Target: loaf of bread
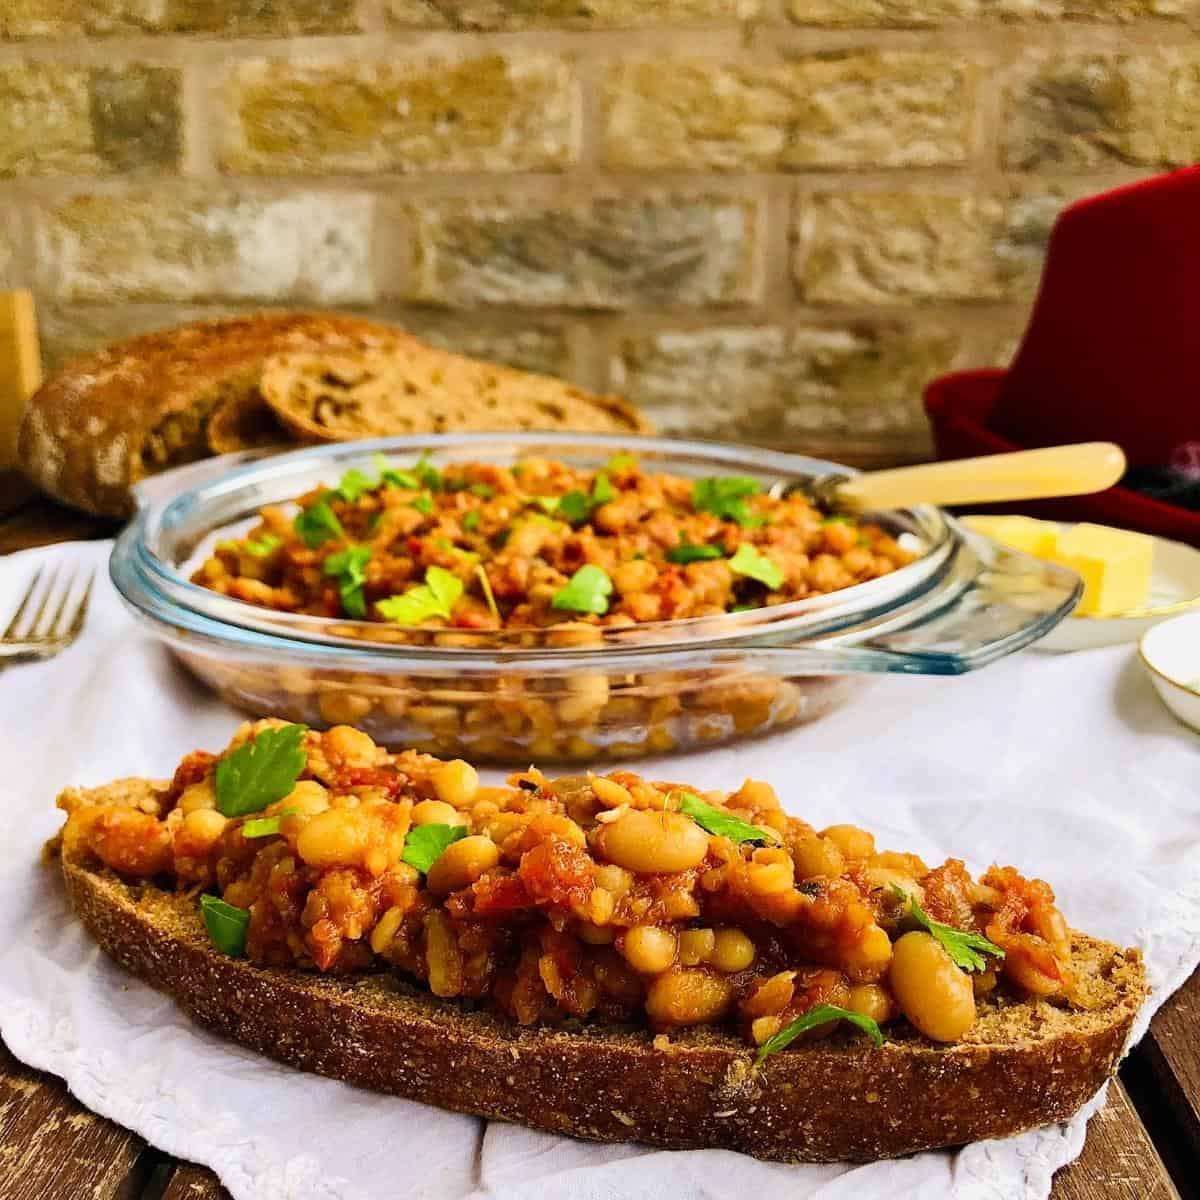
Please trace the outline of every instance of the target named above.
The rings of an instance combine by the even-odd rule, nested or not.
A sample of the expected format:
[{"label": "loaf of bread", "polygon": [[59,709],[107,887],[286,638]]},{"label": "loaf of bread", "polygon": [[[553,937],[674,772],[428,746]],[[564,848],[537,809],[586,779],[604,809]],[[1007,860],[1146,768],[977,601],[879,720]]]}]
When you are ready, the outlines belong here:
[{"label": "loaf of bread", "polygon": [[[30,400],[19,433],[18,454],[23,469],[45,492],[71,506],[101,515],[124,516],[131,510],[130,487],[147,475],[212,454],[209,423],[229,405],[243,415],[235,422],[220,421],[222,451],[243,448],[233,431],[245,422],[245,410],[263,409],[258,391],[263,361],[281,350],[326,348],[342,352],[390,343],[407,335],[388,325],[340,314],[269,312],[255,315],[198,322],[129,339],[77,359],[43,385]],[[290,440],[268,414],[251,444]]]},{"label": "loaf of bread", "polygon": [[277,355],[265,365],[262,377],[262,395],[281,423],[301,440],[335,441],[426,432],[565,429],[587,432],[650,432],[649,422],[631,405],[616,396],[597,396],[559,380],[435,349],[416,341],[351,354],[292,352]]},{"label": "loaf of bread", "polygon": [[213,454],[278,444],[465,430],[564,429],[599,432],[649,432],[651,427],[631,405],[614,397],[596,396],[555,379],[470,359],[433,348],[392,325],[335,313],[266,312],[248,316],[204,321],[136,337],[74,360],[31,398],[19,434],[19,460],[26,473],[48,494],[71,506],[101,515],[124,516],[132,510],[131,487],[147,475]]}]

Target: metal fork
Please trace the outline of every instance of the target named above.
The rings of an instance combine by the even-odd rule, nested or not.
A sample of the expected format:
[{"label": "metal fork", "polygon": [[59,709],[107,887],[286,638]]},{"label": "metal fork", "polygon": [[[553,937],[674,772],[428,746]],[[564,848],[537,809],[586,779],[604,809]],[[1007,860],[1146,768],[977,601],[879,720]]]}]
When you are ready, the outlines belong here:
[{"label": "metal fork", "polygon": [[72,570],[63,585],[58,584],[61,572],[56,566],[42,588],[43,569],[39,568],[33,577],[8,625],[0,635],[0,665],[15,660],[32,658],[43,659],[53,657],[72,643],[82,629],[89,605],[94,581],[94,571],[89,571],[81,594],[76,587],[79,577],[79,570]]}]

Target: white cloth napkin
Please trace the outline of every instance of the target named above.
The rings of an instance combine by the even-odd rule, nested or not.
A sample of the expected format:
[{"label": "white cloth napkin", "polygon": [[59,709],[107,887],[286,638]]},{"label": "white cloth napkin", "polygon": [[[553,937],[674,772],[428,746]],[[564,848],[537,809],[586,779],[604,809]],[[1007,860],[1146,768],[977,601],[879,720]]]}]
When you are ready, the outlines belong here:
[{"label": "white cloth napkin", "polygon": [[[167,775],[187,750],[220,747],[241,718],[194,682],[125,613],[103,574],[108,544],[81,544],[21,554],[0,561],[0,616],[8,612],[39,561],[95,563],[103,575],[84,636],[53,662],[15,667],[0,675],[0,838],[6,855],[0,877],[0,1032],[16,1056],[62,1077],[85,1105],[125,1125],[169,1153],[213,1166],[236,1200],[483,1200],[658,1200],[662,1195],[836,1200],[1043,1199],[1055,1170],[1079,1154],[1088,1117],[1102,1097],[1069,1123],[1009,1139],[866,1166],[783,1166],[720,1151],[666,1153],[634,1145],[599,1146],[453,1114],[293,1071],[206,1034],[158,994],[106,961],[67,910],[55,871],[37,861],[41,844],[60,824],[52,798],[66,784],[98,784],[125,774]],[[1027,652],[974,675],[953,679],[898,678],[880,681],[849,707],[807,729],[670,762],[670,776],[731,788],[748,776],[774,781],[788,807],[817,825],[848,820],[875,830],[882,846],[915,851],[931,862],[964,855],[973,869],[1009,862],[1052,882],[1069,921],[1095,934],[1144,948],[1155,993],[1136,1030],[1200,962],[1200,740],[1166,715],[1128,647],[1053,656]]]}]

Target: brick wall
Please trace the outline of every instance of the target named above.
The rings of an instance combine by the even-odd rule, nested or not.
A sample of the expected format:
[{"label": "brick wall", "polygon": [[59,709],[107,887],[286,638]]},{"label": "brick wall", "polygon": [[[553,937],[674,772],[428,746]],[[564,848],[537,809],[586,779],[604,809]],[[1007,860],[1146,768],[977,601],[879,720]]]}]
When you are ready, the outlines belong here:
[{"label": "brick wall", "polygon": [[282,303],[379,312],[446,344],[626,392],[653,412],[663,429],[805,447],[860,462],[917,456],[928,448],[919,402],[923,382],[949,367],[1003,362],[1024,323],[1048,228],[1065,200],[1200,157],[1200,0],[4,0],[0,7],[0,282],[36,289],[49,366],[105,339],[197,315]]}]

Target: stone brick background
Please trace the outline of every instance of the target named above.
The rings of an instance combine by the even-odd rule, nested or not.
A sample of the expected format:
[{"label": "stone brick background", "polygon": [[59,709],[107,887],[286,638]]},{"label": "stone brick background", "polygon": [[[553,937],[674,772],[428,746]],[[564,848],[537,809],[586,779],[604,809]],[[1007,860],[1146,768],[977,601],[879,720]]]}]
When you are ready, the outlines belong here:
[{"label": "stone brick background", "polygon": [[929,448],[919,400],[924,382],[951,367],[1003,363],[1024,326],[1048,231],[1060,206],[1079,196],[1200,158],[1200,0],[1,0],[0,5],[0,285],[34,288],[49,367],[110,338],[197,316],[273,304],[338,307],[392,318],[440,343],[626,393],[651,411],[663,430],[798,447],[861,463],[920,458]]}]

